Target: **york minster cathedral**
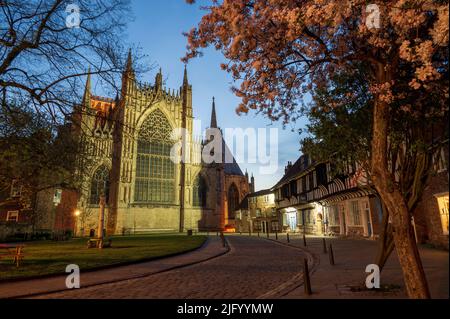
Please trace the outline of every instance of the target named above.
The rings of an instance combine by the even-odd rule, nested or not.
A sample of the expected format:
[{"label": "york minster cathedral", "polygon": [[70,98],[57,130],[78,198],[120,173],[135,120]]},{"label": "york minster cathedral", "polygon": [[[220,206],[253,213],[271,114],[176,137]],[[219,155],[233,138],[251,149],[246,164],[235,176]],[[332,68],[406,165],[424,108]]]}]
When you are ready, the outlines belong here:
[{"label": "york minster cathedral", "polygon": [[[177,163],[171,160],[170,152],[174,144],[171,134],[174,128],[183,128],[187,130],[192,150],[203,148],[206,142],[204,138],[193,137],[193,123],[192,86],[189,82],[186,68],[181,87],[177,90],[168,90],[163,85],[163,78],[161,70],[156,76],[154,84],[143,84],[137,81],[130,53],[122,78],[121,94],[114,99],[95,96],[91,91],[91,76],[87,78],[84,96],[78,115],[75,120],[76,132],[82,146],[81,155],[88,164],[79,169],[83,180],[76,209],[81,212],[80,220],[76,226],[78,234],[88,234],[97,228],[100,198],[104,196],[106,203],[105,210],[107,234],[113,234],[156,231],[219,230],[234,223],[234,212],[248,193],[254,191],[254,178],[244,174],[234,159],[232,163],[214,163],[207,164],[201,161],[197,163]],[[218,128],[214,99],[213,99],[210,128]],[[224,143],[222,157],[230,151]]]}]

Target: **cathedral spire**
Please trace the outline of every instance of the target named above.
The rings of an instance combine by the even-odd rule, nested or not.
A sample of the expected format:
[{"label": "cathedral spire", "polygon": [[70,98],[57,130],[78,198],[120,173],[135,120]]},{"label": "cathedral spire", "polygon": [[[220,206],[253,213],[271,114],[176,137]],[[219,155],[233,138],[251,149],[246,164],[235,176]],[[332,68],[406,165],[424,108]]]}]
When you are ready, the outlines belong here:
[{"label": "cathedral spire", "polygon": [[130,47],[128,54],[126,65],[125,72],[133,72],[133,68],[132,55],[132,51]]},{"label": "cathedral spire", "polygon": [[126,95],[131,93],[133,88],[135,84],[135,75],[133,67],[132,51],[130,47],[127,59],[124,71],[123,70],[122,81],[122,91],[121,96],[126,96]]},{"label": "cathedral spire", "polygon": [[251,191],[253,194],[255,191],[255,179],[253,174],[252,172],[250,185]]},{"label": "cathedral spire", "polygon": [[90,103],[91,91],[91,69],[89,65],[87,77],[84,94],[83,99],[83,107],[84,107],[88,106],[86,104]]},{"label": "cathedral spire", "polygon": [[123,76],[126,79],[134,79],[135,75],[133,65],[132,52],[131,47],[129,50],[127,59]]},{"label": "cathedral spire", "polygon": [[210,128],[218,128],[217,125],[217,121],[215,105],[215,97],[213,97],[212,107],[211,120]]},{"label": "cathedral spire", "polygon": [[162,91],[162,69],[160,68],[159,72],[156,76],[155,81],[155,86],[157,91]]},{"label": "cathedral spire", "polygon": [[183,86],[187,86],[189,84],[188,80],[187,67],[185,63],[184,71]]}]

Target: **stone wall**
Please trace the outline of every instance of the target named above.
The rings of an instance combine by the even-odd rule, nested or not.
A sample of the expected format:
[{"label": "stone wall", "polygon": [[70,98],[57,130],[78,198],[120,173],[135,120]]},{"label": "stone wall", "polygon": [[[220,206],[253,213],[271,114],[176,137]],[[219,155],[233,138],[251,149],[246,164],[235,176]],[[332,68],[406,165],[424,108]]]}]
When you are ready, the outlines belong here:
[{"label": "stone wall", "polygon": [[[157,206],[155,205],[151,207],[143,206],[136,206],[119,210],[119,217],[115,234],[130,233],[161,232],[179,232],[179,217],[180,212],[178,206]],[[186,208],[185,213],[185,229],[191,229],[197,231],[209,230],[213,231],[217,230],[220,222],[221,215],[215,213],[213,209],[190,208]],[[80,215],[77,225],[77,234],[89,235],[90,230],[94,229],[96,233],[98,228],[99,207],[91,207]],[[105,228],[108,221],[108,207],[105,210]]]}]

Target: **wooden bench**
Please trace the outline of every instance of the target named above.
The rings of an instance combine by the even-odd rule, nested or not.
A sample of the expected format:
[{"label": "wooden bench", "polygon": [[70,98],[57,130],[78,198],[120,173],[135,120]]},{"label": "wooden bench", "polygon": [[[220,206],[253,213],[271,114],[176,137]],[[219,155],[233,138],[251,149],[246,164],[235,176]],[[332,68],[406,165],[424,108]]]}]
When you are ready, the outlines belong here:
[{"label": "wooden bench", "polygon": [[88,240],[87,244],[87,248],[110,248],[112,245],[112,241],[113,240],[109,239],[92,238]]},{"label": "wooden bench", "polygon": [[24,245],[0,245],[0,259],[4,258],[11,258],[13,259],[13,263],[18,267],[20,266],[20,262],[24,259],[25,255],[23,251]]}]

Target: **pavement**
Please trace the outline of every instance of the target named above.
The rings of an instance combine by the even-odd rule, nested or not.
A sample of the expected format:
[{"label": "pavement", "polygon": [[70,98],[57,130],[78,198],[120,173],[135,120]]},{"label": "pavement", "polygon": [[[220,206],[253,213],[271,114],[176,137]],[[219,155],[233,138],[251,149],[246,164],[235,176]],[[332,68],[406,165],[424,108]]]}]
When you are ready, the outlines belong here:
[{"label": "pavement", "polygon": [[[326,245],[332,244],[335,262],[334,266],[330,265],[329,256],[329,249],[324,253],[322,237],[307,237],[307,247],[303,243],[303,238],[299,236],[291,237],[290,244],[307,250],[319,260],[311,276],[312,295],[305,295],[303,285],[283,297],[289,299],[305,298],[316,299],[356,299],[381,298],[400,299],[407,298],[405,291],[402,273],[395,250],[391,255],[381,273],[380,282],[382,287],[387,285],[390,289],[383,291],[377,291],[362,289],[354,289],[364,285],[368,273],[365,273],[366,266],[374,263],[378,245],[376,241],[361,239],[326,238]],[[449,252],[424,246],[420,246],[419,251],[429,285],[431,297],[435,299],[449,299]],[[282,241],[287,242],[284,236]]]},{"label": "pavement", "polygon": [[[327,246],[332,243],[335,263],[332,267],[329,262],[329,252],[323,253],[323,239],[318,237],[307,237],[307,246],[303,246],[303,239],[298,235],[291,235],[289,244],[285,234],[279,235],[277,241],[272,233],[270,238],[235,234],[226,236],[228,247],[223,248],[219,237],[211,236],[205,245],[190,253],[148,262],[85,273],[81,273],[81,289],[67,290],[65,286],[65,276],[0,284],[0,298],[79,299],[270,299],[289,299],[318,298],[322,299],[395,298],[406,298],[402,274],[395,252],[390,257],[381,275],[381,286],[389,285],[390,289],[380,292],[364,289],[355,290],[356,287],[362,287],[368,274],[364,272],[367,265],[373,263],[377,249],[377,243],[371,240],[359,239],[326,238]],[[433,298],[449,298],[448,274],[449,270],[448,252],[420,246],[420,253]],[[305,295],[303,283],[303,263],[307,259],[313,295]]]}]

